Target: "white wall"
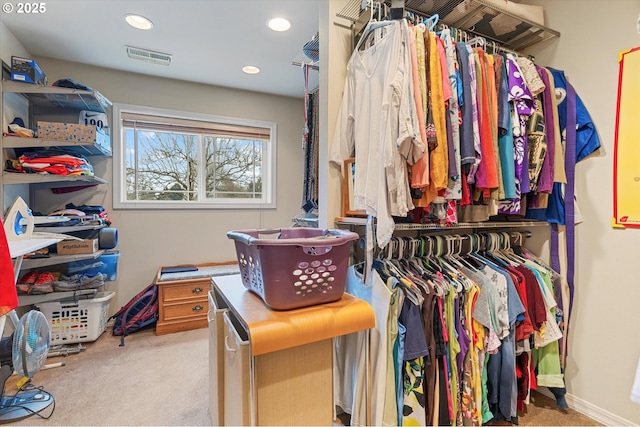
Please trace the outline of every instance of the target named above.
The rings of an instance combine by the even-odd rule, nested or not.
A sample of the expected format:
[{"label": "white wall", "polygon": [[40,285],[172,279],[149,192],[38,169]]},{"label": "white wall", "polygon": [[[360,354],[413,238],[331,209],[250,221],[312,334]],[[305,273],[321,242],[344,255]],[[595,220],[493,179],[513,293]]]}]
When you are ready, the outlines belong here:
[{"label": "white wall", "polygon": [[[253,228],[286,227],[291,225],[291,218],[299,213],[302,195],[303,153],[300,142],[303,123],[303,101],[299,99],[269,95],[147,76],[43,58],[36,58],[51,82],[68,77],[98,90],[112,102],[142,105],[162,108],[275,122],[278,124],[277,147],[277,209],[225,210],[113,210],[110,184],[63,195],[54,195],[48,190],[38,190],[36,194],[37,209],[45,212],[62,207],[67,203],[101,205],[109,211],[111,220],[119,233],[118,249],[122,252],[118,265],[118,281],[108,283],[108,290],[117,290],[117,301],[112,304],[112,310],[118,308],[153,280],[159,266],[185,263],[197,263],[232,260],[236,258],[233,242],[226,237],[226,231]],[[113,180],[111,159],[91,157],[96,174],[111,182]]]},{"label": "white wall", "polygon": [[0,20],[0,59],[10,66],[11,64],[11,56],[30,57],[30,54]]},{"label": "white wall", "polygon": [[319,35],[321,41],[327,40],[320,43],[320,56],[321,60],[320,75],[320,148],[319,165],[321,165],[319,173],[319,219],[320,227],[334,227],[334,218],[341,216],[341,190],[342,176],[338,168],[328,163],[328,152],[333,138],[335,125],[341,103],[346,73],[346,65],[351,54],[351,30],[344,28],[351,23],[335,16],[344,9],[349,0],[333,0],[322,5],[320,9],[320,20]]},{"label": "white wall", "polygon": [[640,298],[640,285],[637,272],[640,230],[614,230],[611,225],[612,207],[614,135],[618,74],[618,52],[630,48],[640,46],[640,37],[635,26],[640,12],[640,1],[610,0],[595,1],[565,0],[526,1],[544,7],[547,26],[561,32],[560,38],[535,51],[536,63],[564,70],[568,78],[587,107],[597,127],[603,147],[598,154],[579,163],[576,169],[576,188],[585,222],[577,227],[576,292],[569,344],[569,355],[566,370],[566,379],[570,404],[596,416],[609,414],[615,424],[640,423],[640,406],[631,402],[630,393],[637,362],[640,356],[640,339],[638,313]]}]

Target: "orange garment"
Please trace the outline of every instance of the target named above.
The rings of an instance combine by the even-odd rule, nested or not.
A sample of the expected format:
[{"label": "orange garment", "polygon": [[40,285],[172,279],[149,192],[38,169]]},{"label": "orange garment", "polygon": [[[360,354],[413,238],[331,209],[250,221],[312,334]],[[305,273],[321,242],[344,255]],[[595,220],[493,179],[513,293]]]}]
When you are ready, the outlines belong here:
[{"label": "orange garment", "polygon": [[502,172],[499,153],[498,136],[498,93],[495,74],[495,61],[493,55],[486,54],[484,55],[487,66],[487,73],[486,73],[490,106],[490,114],[492,137],[493,146],[496,163],[496,171],[498,179],[498,188],[491,192],[491,198],[497,200],[504,199],[504,187],[502,177]]},{"label": "orange garment", "polygon": [[[479,48],[474,48],[474,54],[478,56],[476,64],[478,80],[478,87],[479,123],[481,147],[482,159],[476,176],[477,184],[477,188],[489,189],[498,187],[498,177],[496,167],[496,158],[493,146],[490,113],[490,107],[487,84],[487,67],[484,58],[484,52]],[[484,177],[484,180],[480,179]]]},{"label": "orange garment", "polygon": [[[446,124],[446,120],[445,116],[446,112],[443,89],[442,70],[437,38],[434,32],[425,32],[428,59],[429,63],[428,77],[430,84],[430,89],[432,114],[436,131],[436,136],[437,144],[436,148],[429,152],[429,173],[430,179],[429,186],[423,189],[423,193],[421,198],[414,201],[414,205],[418,207],[428,207],[432,201],[436,198],[438,191],[447,187],[448,183],[448,156]],[[444,46],[442,45],[442,53],[444,53]]]},{"label": "orange garment", "polygon": [[[419,69],[416,37],[409,37],[410,41],[410,51],[413,88],[413,95],[418,121],[418,125],[421,138],[425,145],[427,144],[425,109],[423,109],[420,69]],[[411,167],[411,188],[417,188],[426,187],[429,183],[429,156],[425,152]],[[410,28],[410,35],[416,35],[415,31],[419,32],[422,37],[420,30],[416,28]],[[424,42],[421,50],[424,51]],[[424,60],[424,53],[422,55]]]},{"label": "orange garment", "polygon": [[448,101],[452,96],[446,65],[446,54],[443,41],[433,33],[436,43],[437,59],[437,63],[440,67],[436,81],[436,89],[434,93],[436,97],[432,101],[434,119],[438,136],[438,146],[432,151],[430,167],[433,172],[430,173],[431,183],[430,187],[435,192],[446,188],[448,184],[448,139],[446,119],[447,110],[446,106]]}]

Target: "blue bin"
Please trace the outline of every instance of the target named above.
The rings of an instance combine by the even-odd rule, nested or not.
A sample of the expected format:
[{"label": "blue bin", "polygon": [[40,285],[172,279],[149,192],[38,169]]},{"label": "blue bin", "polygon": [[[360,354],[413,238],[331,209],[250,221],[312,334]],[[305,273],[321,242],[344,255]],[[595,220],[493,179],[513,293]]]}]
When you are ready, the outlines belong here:
[{"label": "blue bin", "polygon": [[120,255],[120,251],[109,251],[95,259],[69,262],[67,268],[68,274],[81,274],[89,276],[94,276],[98,273],[106,274],[106,281],[113,281],[117,279],[117,267],[118,259]]}]

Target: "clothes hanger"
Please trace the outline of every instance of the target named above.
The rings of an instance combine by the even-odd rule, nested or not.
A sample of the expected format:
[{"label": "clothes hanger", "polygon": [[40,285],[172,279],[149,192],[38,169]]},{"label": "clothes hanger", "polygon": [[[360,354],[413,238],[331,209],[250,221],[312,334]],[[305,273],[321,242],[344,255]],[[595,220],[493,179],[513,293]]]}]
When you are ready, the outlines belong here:
[{"label": "clothes hanger", "polygon": [[411,261],[416,263],[416,268],[423,272],[422,276],[426,281],[430,289],[438,296],[442,297],[446,294],[445,285],[442,280],[438,275],[440,271],[433,261],[435,257],[434,254],[435,238],[432,236],[421,236],[420,239],[421,242],[420,251],[421,256]]},{"label": "clothes hanger", "polygon": [[428,28],[429,31],[433,31],[433,30],[438,22],[439,20],[439,14],[436,13],[428,18],[427,19],[425,23],[425,24]]},{"label": "clothes hanger", "polygon": [[396,21],[392,20],[380,20],[378,21],[370,19],[363,31],[361,36],[354,50],[357,51],[362,47],[372,34],[377,30],[390,25],[395,25]]},{"label": "clothes hanger", "polygon": [[504,258],[500,252],[501,248],[501,236],[496,233],[487,233],[488,244],[488,248],[485,252],[484,256],[488,261],[492,261],[493,263],[503,267],[511,266],[512,263]]},{"label": "clothes hanger", "polygon": [[388,258],[385,261],[390,272],[393,274],[395,273],[398,280],[398,285],[404,292],[406,297],[413,303],[417,305],[421,305],[424,299],[422,295],[414,281],[414,277],[415,276],[402,267],[404,267],[400,262],[401,259],[405,259],[406,255],[405,249],[407,249],[405,244],[406,238],[402,237],[392,237],[392,241],[394,241],[397,249],[397,256]]},{"label": "clothes hanger", "polygon": [[[449,292],[451,286],[455,281],[454,276],[449,267],[444,265],[444,261],[442,257],[444,253],[445,240],[445,236],[438,235],[432,236],[435,241],[436,251],[430,259],[431,263],[436,269],[435,275],[437,280],[436,283],[439,283],[445,295]],[[455,286],[456,293],[462,287]]]},{"label": "clothes hanger", "polygon": [[[515,253],[511,245],[511,239],[512,235],[506,232],[502,232],[503,238],[505,242],[505,246],[501,252],[516,265],[513,266],[524,264],[526,260]],[[518,233],[514,233],[516,234],[522,238],[522,235]]]},{"label": "clothes hanger", "polygon": [[448,26],[446,24],[442,23],[441,22],[438,26],[438,31],[436,31],[436,35],[442,37],[443,33],[445,30],[449,30],[449,36],[451,36],[451,33]]},{"label": "clothes hanger", "polygon": [[471,266],[473,271],[480,271],[486,264],[474,255],[480,252],[482,248],[482,236],[477,234],[469,234],[470,244],[470,250],[463,255],[461,255],[461,259]]},{"label": "clothes hanger", "polygon": [[453,252],[450,257],[450,261],[459,267],[463,267],[469,269],[473,271],[477,271],[477,269],[465,260],[462,256],[462,251],[463,241],[465,240],[465,236],[459,236],[455,236],[454,246],[456,241],[459,247],[454,248]]},{"label": "clothes hanger", "polygon": [[477,46],[484,47],[486,46],[486,39],[483,39],[485,38],[478,36],[476,36],[471,39],[466,43],[473,47],[479,47]]},{"label": "clothes hanger", "polygon": [[459,279],[461,275],[458,269],[450,264],[449,260],[453,253],[454,249],[454,236],[446,235],[448,236],[443,236],[446,244],[446,250],[440,258],[443,266],[446,268],[452,283],[457,293],[460,294],[464,289],[464,285]]}]

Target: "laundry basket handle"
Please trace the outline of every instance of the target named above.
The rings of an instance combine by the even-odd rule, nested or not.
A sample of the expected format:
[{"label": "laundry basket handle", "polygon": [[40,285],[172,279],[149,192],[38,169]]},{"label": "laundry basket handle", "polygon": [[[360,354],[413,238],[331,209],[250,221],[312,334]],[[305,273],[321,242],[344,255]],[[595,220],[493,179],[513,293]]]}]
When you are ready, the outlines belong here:
[{"label": "laundry basket handle", "polygon": [[[329,229],[324,230],[313,228],[298,227],[290,229],[257,229],[238,231],[231,231],[227,232],[228,238],[239,241],[247,245],[284,245],[315,246],[315,247],[340,245],[359,238],[358,234],[347,230]],[[274,235],[280,234],[280,238],[272,238],[262,239],[259,235]]]}]

